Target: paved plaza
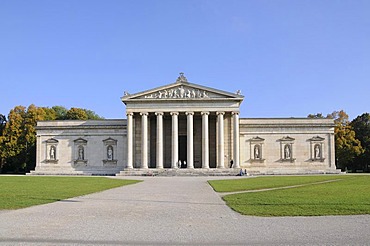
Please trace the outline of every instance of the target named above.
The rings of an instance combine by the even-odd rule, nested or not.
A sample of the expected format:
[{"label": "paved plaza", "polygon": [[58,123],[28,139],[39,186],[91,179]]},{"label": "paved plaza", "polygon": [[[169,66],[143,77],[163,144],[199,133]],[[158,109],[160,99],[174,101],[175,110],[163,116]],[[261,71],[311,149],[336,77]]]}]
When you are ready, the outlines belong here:
[{"label": "paved plaza", "polygon": [[98,193],[66,200],[49,204],[11,211],[0,211],[0,245],[368,245],[370,241],[370,215],[356,216],[296,217],[284,217],[270,218],[246,216],[241,215],[228,208],[219,195],[207,184],[207,180],[216,178],[202,177],[134,177],[145,181],[137,184],[117,188]]}]

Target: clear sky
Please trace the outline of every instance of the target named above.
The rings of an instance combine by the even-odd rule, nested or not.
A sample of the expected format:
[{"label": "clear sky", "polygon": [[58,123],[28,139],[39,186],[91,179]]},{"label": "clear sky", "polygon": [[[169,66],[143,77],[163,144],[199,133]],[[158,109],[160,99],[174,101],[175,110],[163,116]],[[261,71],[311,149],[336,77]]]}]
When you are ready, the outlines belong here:
[{"label": "clear sky", "polygon": [[200,0],[129,0],[0,0],[0,113],[7,115],[10,109],[17,105],[56,106],[87,108],[106,118],[125,118],[125,108],[120,99],[124,91],[134,93],[175,82],[179,72],[183,72],[190,82],[232,92],[240,89],[245,98],[241,108],[241,117],[305,117],[311,113],[330,113],[336,110],[345,110],[351,119],[370,110],[370,0]]}]

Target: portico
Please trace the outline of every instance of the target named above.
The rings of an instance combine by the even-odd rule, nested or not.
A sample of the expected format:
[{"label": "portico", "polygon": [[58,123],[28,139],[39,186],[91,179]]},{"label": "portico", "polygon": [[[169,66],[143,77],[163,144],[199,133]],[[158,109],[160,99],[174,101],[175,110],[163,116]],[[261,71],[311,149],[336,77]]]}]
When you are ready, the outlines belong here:
[{"label": "portico", "polygon": [[127,151],[128,155],[126,169],[137,168],[143,169],[154,168],[158,169],[169,168],[186,168],[190,169],[197,168],[229,168],[232,159],[234,168],[239,168],[239,106],[243,99],[241,95],[221,91],[194,84],[189,83],[182,73],[175,83],[148,91],[131,95],[126,93],[122,100],[126,105],[127,125]]}]

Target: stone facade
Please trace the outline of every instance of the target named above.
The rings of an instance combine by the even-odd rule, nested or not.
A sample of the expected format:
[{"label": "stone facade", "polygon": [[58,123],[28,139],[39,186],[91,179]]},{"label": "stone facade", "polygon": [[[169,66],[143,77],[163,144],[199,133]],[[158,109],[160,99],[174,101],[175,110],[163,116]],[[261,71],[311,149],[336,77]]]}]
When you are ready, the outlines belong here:
[{"label": "stone facade", "polygon": [[334,133],[334,125],[332,120],[326,119],[289,118],[287,119],[240,119],[241,166],[242,166],[254,173],[275,174],[316,173],[330,173],[336,171],[335,162]]},{"label": "stone facade", "polygon": [[85,174],[106,175],[132,173],[133,170],[191,170],[195,172],[201,170],[233,170],[246,169],[249,173],[264,174],[336,173],[334,150],[334,124],[332,119],[300,119],[296,118],[276,119],[239,119],[239,110],[243,97],[240,92],[232,93],[206,87],[188,82],[184,75],[180,74],[176,82],[165,86],[134,94],[125,93],[121,100],[126,106],[127,120],[71,121],[42,121],[37,123],[37,157],[36,170],[31,174]]},{"label": "stone facade", "polygon": [[40,121],[37,125],[37,150],[35,174],[87,174],[110,175],[116,174],[124,168],[125,161],[127,158],[126,151],[126,120],[104,120],[82,121],[75,121],[68,120],[64,121]]}]

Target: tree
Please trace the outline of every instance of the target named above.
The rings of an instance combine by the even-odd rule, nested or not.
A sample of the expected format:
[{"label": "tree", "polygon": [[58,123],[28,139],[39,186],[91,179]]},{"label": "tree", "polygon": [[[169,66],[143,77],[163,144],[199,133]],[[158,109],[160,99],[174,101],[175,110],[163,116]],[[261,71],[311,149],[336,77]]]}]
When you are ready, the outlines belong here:
[{"label": "tree", "polygon": [[5,115],[1,114],[0,115],[0,172],[4,164],[4,158],[2,156],[4,155],[1,153],[2,149],[1,147],[2,143],[2,139],[3,133],[7,120]]},{"label": "tree", "polygon": [[14,167],[15,171],[19,171],[22,165],[24,165],[25,158],[22,158],[22,151],[24,154],[25,144],[25,128],[24,121],[26,113],[25,107],[21,106],[17,106],[11,110],[8,116],[8,121],[4,127],[3,134],[0,138],[1,158],[5,160],[3,163],[2,170],[10,171],[10,167],[14,163],[18,163]]},{"label": "tree", "polygon": [[355,118],[350,124],[355,132],[357,137],[361,143],[362,147],[364,148],[364,152],[362,154],[355,158],[355,163],[358,165],[355,167],[366,171],[370,171],[370,119],[370,115],[369,113],[365,113]]},{"label": "tree", "polygon": [[352,128],[350,124],[348,115],[342,110],[340,111],[335,111],[326,117],[334,119],[335,125],[334,134],[335,132],[335,150],[337,161],[337,166],[343,170],[348,169],[353,169],[354,159],[365,151],[362,149],[361,143],[356,137],[356,133]]},{"label": "tree", "polygon": [[76,108],[72,107],[71,109],[66,112],[64,119],[71,120],[91,120],[104,119],[104,118],[98,115],[93,111],[91,110],[80,108]]},{"label": "tree", "polygon": [[94,120],[105,119],[94,112],[94,111],[86,109],[83,109],[86,113],[89,120]]},{"label": "tree", "polygon": [[78,119],[82,120],[93,119],[103,119],[92,111],[79,108],[72,108],[69,110],[61,106],[55,106],[51,108],[45,107],[37,107],[32,104],[26,109],[24,106],[16,106],[9,113],[7,122],[5,116],[0,114],[0,172],[10,172],[14,173],[24,172],[28,172],[34,168],[36,163],[36,126],[38,121],[47,120],[51,120]]},{"label": "tree", "polygon": [[310,114],[306,117],[311,118],[325,118],[322,113],[319,113],[315,114]]},{"label": "tree", "polygon": [[66,119],[67,111],[68,111],[65,107],[61,106],[53,106],[51,109],[55,112],[56,116],[55,120],[62,120]]},{"label": "tree", "polygon": [[5,115],[1,114],[0,115],[0,136],[2,136],[3,128],[4,130],[5,126],[7,120]]},{"label": "tree", "polygon": [[88,116],[86,112],[82,109],[78,108],[74,108],[72,107],[71,109],[67,111],[66,115],[66,119],[71,120],[87,120],[88,118]]}]

